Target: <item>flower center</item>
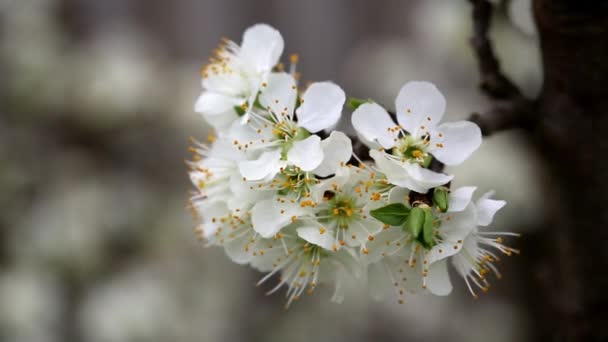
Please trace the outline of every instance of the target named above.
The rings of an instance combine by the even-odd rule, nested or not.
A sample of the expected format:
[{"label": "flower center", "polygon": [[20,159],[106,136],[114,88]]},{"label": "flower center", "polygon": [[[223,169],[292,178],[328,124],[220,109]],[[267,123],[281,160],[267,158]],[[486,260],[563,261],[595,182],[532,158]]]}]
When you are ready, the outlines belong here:
[{"label": "flower center", "polygon": [[311,172],[305,172],[294,166],[290,165],[281,170],[281,171],[274,182],[278,185],[279,194],[286,195],[295,194],[296,198],[309,197],[311,192],[311,187],[319,182]]},{"label": "flower center", "polygon": [[355,220],[359,218],[359,208],[357,208],[355,199],[351,197],[343,195],[336,195],[329,200],[329,211],[328,215],[337,222],[340,228],[347,229],[350,223]]},{"label": "flower center", "polygon": [[414,138],[410,135],[405,135],[407,136],[402,137],[396,146],[393,148],[392,153],[394,155],[401,158],[402,161],[410,161],[418,163],[426,168],[430,163],[432,158],[427,151],[428,146],[429,142],[428,136],[423,136],[419,139]]},{"label": "flower center", "polygon": [[272,133],[276,141],[279,141],[281,147],[282,153],[282,159],[285,160],[287,159],[287,154],[293,145],[294,142],[303,140],[310,136],[310,133],[305,129],[297,126],[295,122],[291,120],[284,120],[275,124]]}]

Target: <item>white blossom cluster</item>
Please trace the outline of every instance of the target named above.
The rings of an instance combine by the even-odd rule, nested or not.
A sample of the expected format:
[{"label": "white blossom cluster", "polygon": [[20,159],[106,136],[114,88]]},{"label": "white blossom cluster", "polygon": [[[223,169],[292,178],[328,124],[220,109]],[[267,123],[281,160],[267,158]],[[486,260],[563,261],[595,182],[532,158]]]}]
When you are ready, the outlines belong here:
[{"label": "white blossom cluster", "polygon": [[513,234],[485,232],[497,211],[505,205],[504,201],[491,199],[489,193],[473,201],[474,187],[448,188],[454,176],[429,170],[433,158],[446,165],[457,165],[465,161],[481,144],[481,133],[477,125],[467,121],[440,123],[446,104],[444,97],[432,83],[412,81],[402,87],[395,101],[396,124],[387,111],[372,101],[355,101],[352,123],[360,140],[369,147],[370,161],[363,161],[353,153],[351,138],[333,129],[341,117],[346,98],[344,91],[333,82],[316,82],[302,88],[295,68],[298,56],[291,55],[291,64],[287,69],[279,62],[285,44],[280,33],[268,25],[256,24],[245,31],[241,45],[225,39],[202,71],[202,93],[194,107],[216,131],[206,144],[193,141],[194,159],[189,162],[190,176],[195,188],[190,205],[197,223],[195,233],[209,245],[221,246],[235,263],[249,265],[266,274],[259,283],[277,279],[269,294],[286,287],[287,305],[322,284],[334,284],[334,301],[342,301],[345,288],[356,283],[367,284],[374,295],[393,287],[400,304],[407,293],[424,292],[446,296],[452,288],[447,269],[448,259],[463,278],[474,296],[476,287],[484,291],[488,289],[487,272],[499,274],[494,264],[502,253],[509,255],[516,251],[502,244],[502,236]]}]

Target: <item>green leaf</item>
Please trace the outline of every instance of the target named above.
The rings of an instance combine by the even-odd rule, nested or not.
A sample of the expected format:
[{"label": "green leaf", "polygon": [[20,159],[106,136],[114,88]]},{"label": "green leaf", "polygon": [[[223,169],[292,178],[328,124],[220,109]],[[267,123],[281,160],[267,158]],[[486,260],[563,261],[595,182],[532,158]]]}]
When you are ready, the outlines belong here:
[{"label": "green leaf", "polygon": [[442,212],[446,212],[448,209],[448,195],[449,191],[448,188],[444,187],[438,187],[434,189],[433,196],[433,202]]},{"label": "green leaf", "polygon": [[417,238],[423,228],[425,217],[425,212],[423,208],[419,207],[415,207],[411,209],[411,210],[406,222],[405,223],[405,227],[407,231],[409,231],[413,238]]},{"label": "green leaf", "polygon": [[399,226],[403,224],[406,220],[411,210],[401,203],[394,203],[383,207],[370,211],[371,216],[384,223],[390,225],[395,226]]},{"label": "green leaf", "polygon": [[431,207],[424,210],[425,217],[424,219],[423,234],[423,238],[425,247],[430,248],[434,245],[434,218]]},{"label": "green leaf", "polygon": [[371,102],[371,100],[362,99],[358,98],[350,97],[347,102],[348,107],[352,109],[352,110],[356,110],[359,106],[365,103]]}]

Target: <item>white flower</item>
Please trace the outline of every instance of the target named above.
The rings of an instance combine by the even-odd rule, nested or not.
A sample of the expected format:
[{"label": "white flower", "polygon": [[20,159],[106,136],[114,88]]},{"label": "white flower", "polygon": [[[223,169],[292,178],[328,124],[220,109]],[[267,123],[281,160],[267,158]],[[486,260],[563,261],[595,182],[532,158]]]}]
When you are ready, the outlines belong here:
[{"label": "white flower", "polygon": [[[378,169],[385,174],[390,183],[419,192],[425,192],[429,189],[449,182],[453,176],[436,173],[424,168],[430,161],[431,156],[448,165],[458,165],[468,158],[481,144],[481,132],[476,124],[466,121],[439,124],[445,110],[446,100],[432,83],[413,81],[405,84],[401,89],[395,102],[398,126],[392,120],[386,110],[374,103],[367,103],[359,106],[352,116],[352,123],[360,138],[372,148],[382,147],[382,150],[373,150],[369,153],[375,161]],[[389,154],[383,149],[390,150]]]},{"label": "white flower", "polygon": [[259,286],[277,273],[281,275],[278,284],[266,294],[272,294],[284,286],[289,287],[286,294],[287,302],[287,308],[294,300],[298,300],[305,290],[310,295],[320,283],[335,283],[335,291],[332,300],[336,302],[342,302],[344,295],[344,288],[355,281],[361,274],[358,261],[353,253],[349,250],[334,251],[324,243],[318,244],[308,241],[307,229],[300,227],[296,224],[288,227],[271,239],[264,240],[254,252],[255,256],[251,261],[252,266],[262,271],[270,272],[258,282]]},{"label": "white flower", "polygon": [[[449,210],[445,213],[435,213],[433,240],[431,246],[424,246],[408,231],[402,227],[391,226],[378,235],[375,240],[368,246],[370,253],[364,258],[368,264],[383,263],[389,279],[399,291],[399,301],[402,301],[403,291],[414,292],[426,290],[436,295],[446,295],[450,293],[452,288],[448,275],[446,258],[458,253],[462,248],[464,239],[474,227],[476,218],[474,208],[469,205],[474,188],[470,187],[463,187],[451,192],[449,198]],[[388,203],[403,203],[409,207],[408,189],[396,187],[389,192]],[[399,276],[399,273],[407,274],[407,277]],[[376,265],[371,268],[380,267]]]},{"label": "white flower", "polygon": [[251,111],[247,126],[233,127],[231,134],[239,147],[251,151],[262,151],[256,160],[242,161],[239,166],[242,175],[247,181],[271,180],[280,170],[293,165],[299,170],[325,176],[332,174],[339,165],[350,160],[352,149],[350,139],[341,132],[333,132],[324,142],[315,133],[332,126],[339,120],[346,95],[340,87],[330,82],[313,83],[302,96],[301,104],[294,113],[297,96],[296,80],[291,75],[284,73],[277,73],[271,75],[260,93],[259,102],[263,109],[255,109]]},{"label": "white flower", "polygon": [[198,191],[192,198],[192,201],[198,201],[215,202],[219,201],[226,202],[230,209],[246,207],[249,203],[254,203],[264,197],[269,197],[262,191],[251,191],[249,187],[242,181],[238,166],[241,161],[247,160],[248,156],[244,151],[240,150],[235,146],[225,137],[221,137],[217,138],[210,136],[210,140],[213,141],[211,146],[197,142],[192,139],[193,146],[190,150],[195,153],[194,160],[187,163],[190,169],[189,173],[191,181]]},{"label": "white flower", "polygon": [[518,234],[506,232],[488,232],[480,231],[480,227],[485,227],[490,225],[496,212],[502,208],[506,203],[505,201],[489,199],[494,192],[488,192],[481,197],[475,204],[471,204],[476,213],[476,221],[471,231],[464,240],[462,249],[451,258],[456,270],[464,279],[471,294],[475,297],[477,296],[471,285],[471,282],[485,293],[489,289],[490,285],[486,278],[487,273],[492,272],[500,279],[501,276],[496,266],[492,264],[500,259],[490,248],[508,256],[514,253],[519,254],[518,250],[508,247],[504,245],[502,236],[519,236]]},{"label": "white flower", "polygon": [[262,83],[266,81],[272,69],[278,62],[284,47],[283,38],[277,30],[265,24],[257,24],[244,31],[241,47],[232,41],[226,40],[216,49],[216,54],[202,70],[202,80],[203,92],[196,102],[195,111],[201,113],[204,117],[218,132],[222,133],[239,117],[234,107],[239,107],[250,111],[257,96]]},{"label": "white flower", "polygon": [[335,176],[312,186],[310,196],[297,200],[281,197],[270,200],[266,200],[256,204],[252,210],[252,220],[254,229],[264,237],[270,237],[278,233],[284,227],[296,222],[302,224],[298,231],[305,239],[311,243],[336,251],[343,246],[358,247],[364,253],[369,253],[365,243],[373,240],[375,235],[382,229],[383,224],[370,216],[369,211],[385,204],[386,193],[388,189],[385,179],[377,178],[376,174],[365,168],[360,168],[348,165],[339,168]]}]

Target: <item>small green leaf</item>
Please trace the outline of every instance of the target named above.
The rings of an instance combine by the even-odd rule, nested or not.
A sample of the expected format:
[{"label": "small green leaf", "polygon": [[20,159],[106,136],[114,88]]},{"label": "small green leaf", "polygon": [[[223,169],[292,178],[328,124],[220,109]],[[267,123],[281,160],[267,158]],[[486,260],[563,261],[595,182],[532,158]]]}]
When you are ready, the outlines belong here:
[{"label": "small green leaf", "polygon": [[424,221],[423,234],[423,238],[425,247],[430,248],[434,245],[434,217],[431,208],[427,208],[423,210],[425,215]]},{"label": "small green leaf", "polygon": [[447,211],[448,209],[448,195],[449,191],[448,188],[444,187],[438,187],[434,189],[433,196],[433,203],[443,212]]},{"label": "small green leaf", "polygon": [[240,106],[234,106],[234,109],[238,115],[238,116],[242,116],[246,113],[245,109],[244,109]]},{"label": "small green leaf", "polygon": [[415,207],[411,209],[411,210],[406,222],[405,223],[405,227],[407,231],[409,231],[413,238],[417,238],[423,228],[425,217],[425,212],[423,208],[419,207]]},{"label": "small green leaf", "polygon": [[352,110],[356,110],[359,106],[365,103],[371,102],[371,100],[362,99],[358,98],[350,97],[347,102],[348,107],[352,109]]},{"label": "small green leaf", "polygon": [[370,211],[371,216],[384,223],[390,225],[395,226],[399,226],[403,224],[406,220],[410,211],[411,210],[401,203],[395,203]]}]

